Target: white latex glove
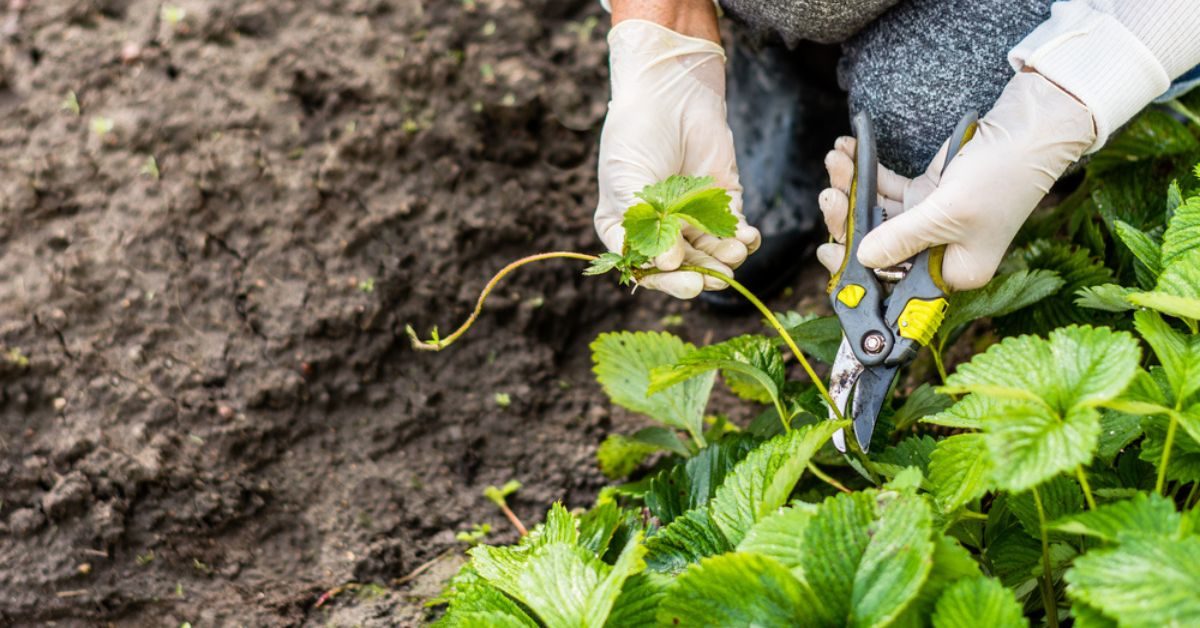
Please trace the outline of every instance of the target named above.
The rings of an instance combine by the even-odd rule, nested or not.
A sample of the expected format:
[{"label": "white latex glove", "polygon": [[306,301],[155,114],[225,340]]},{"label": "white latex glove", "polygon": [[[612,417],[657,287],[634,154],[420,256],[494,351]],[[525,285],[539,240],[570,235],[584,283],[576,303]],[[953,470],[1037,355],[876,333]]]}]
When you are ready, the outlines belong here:
[{"label": "white latex glove", "polygon": [[[878,192],[889,219],[866,236],[859,245],[858,260],[867,267],[880,268],[896,265],[925,249],[942,244],[947,245],[942,270],[943,279],[954,291],[982,287],[994,274],[1017,231],[1063,172],[1091,146],[1096,136],[1092,114],[1084,104],[1037,73],[1028,71],[1015,74],[993,107],[979,122],[975,136],[957,155],[946,172],[941,172],[947,148],[945,143],[924,174],[912,180],[879,166]],[[819,203],[829,229],[839,241],[843,239],[853,165],[854,138],[840,137],[825,161],[832,187],[821,192]],[[845,247],[831,242],[818,248],[818,260],[833,272],[840,266]]]},{"label": "white latex glove", "polygon": [[[731,195],[730,208],[740,221],[734,238],[716,238],[685,223],[680,238],[671,249],[655,258],[652,265],[664,271],[673,271],[683,265],[701,266],[730,275],[760,243],[759,233],[742,217],[742,189],[738,177],[732,135],[726,120],[723,48],[711,41],[684,36],[652,22],[626,19],[614,27],[609,33],[612,97],[600,141],[599,168],[599,199],[594,222],[603,244],[611,251],[620,253],[625,239],[621,223],[626,209],[640,201],[634,195],[645,187],[673,175],[710,176]],[[696,297],[702,290],[720,290],[728,284],[696,273],[676,271],[647,276],[640,284],[684,299]]]}]

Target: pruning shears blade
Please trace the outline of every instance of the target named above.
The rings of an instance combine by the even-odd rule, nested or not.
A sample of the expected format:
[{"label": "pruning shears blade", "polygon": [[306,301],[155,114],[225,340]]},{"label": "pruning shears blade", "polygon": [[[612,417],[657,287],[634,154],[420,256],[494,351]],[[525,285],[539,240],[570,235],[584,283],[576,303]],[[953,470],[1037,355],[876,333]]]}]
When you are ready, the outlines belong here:
[{"label": "pruning shears blade", "polygon": [[853,395],[852,410],[854,432],[860,448],[864,453],[868,451],[873,433],[883,405],[888,398],[888,392],[899,366],[876,366],[864,370],[858,379]]},{"label": "pruning shears blade", "polygon": [[[856,357],[847,337],[844,335],[833,365],[830,378],[830,394],[836,405],[837,410],[845,414],[850,411],[849,401],[857,382],[865,367]],[[845,453],[846,449],[844,430],[839,430],[831,437],[838,451]],[[837,420],[838,415],[832,406],[829,411],[829,420]]]},{"label": "pruning shears blade", "polygon": [[[830,394],[837,407],[845,417],[853,419],[853,432],[861,450],[867,452],[881,410],[895,375],[899,367],[878,366],[865,367],[855,356],[849,340],[844,335],[831,373]],[[838,430],[832,437],[835,447],[842,453],[847,452],[844,430]],[[831,407],[829,414],[831,420],[837,420],[837,415]]]}]

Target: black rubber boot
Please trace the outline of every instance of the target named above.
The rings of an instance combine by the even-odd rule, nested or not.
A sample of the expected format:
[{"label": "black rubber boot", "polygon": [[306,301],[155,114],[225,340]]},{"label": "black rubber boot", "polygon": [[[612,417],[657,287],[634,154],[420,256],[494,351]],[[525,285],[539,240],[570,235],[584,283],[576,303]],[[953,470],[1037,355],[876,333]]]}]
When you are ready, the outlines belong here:
[{"label": "black rubber boot", "polygon": [[[838,136],[846,131],[848,116],[845,96],[836,85],[837,47],[810,44],[791,51],[781,46],[764,46],[737,39],[727,49],[727,101],[729,122],[734,138],[743,195],[743,209],[748,222],[761,231],[762,247],[734,272],[737,279],[757,295],[765,299],[786,286],[803,266],[811,266],[815,247],[827,237],[816,198],[829,181],[822,161]],[[733,290],[701,293],[702,301],[719,311],[742,312],[751,306]]]}]

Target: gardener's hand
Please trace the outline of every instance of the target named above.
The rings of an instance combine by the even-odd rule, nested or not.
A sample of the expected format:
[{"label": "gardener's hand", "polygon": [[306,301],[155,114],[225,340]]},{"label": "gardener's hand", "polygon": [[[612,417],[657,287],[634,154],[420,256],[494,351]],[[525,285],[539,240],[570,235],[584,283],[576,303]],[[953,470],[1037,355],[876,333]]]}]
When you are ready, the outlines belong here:
[{"label": "gardener's hand", "polygon": [[[942,244],[947,246],[941,274],[949,287],[958,291],[982,287],[994,274],[1006,250],[1019,229],[1056,180],[1095,141],[1096,133],[1091,112],[1080,101],[1037,73],[1027,70],[1014,76],[991,110],[980,121],[974,138],[962,149],[944,174],[941,170],[947,148],[945,144],[923,175],[911,180],[880,166],[878,177],[879,199],[889,219],[861,240],[857,259],[867,267],[882,268],[901,263],[926,248]],[[844,233],[855,146],[853,138],[842,137],[825,159],[832,187],[823,191],[818,199],[830,232],[841,241]],[[833,272],[840,266],[845,250],[841,244],[831,243],[818,248],[818,259]]]},{"label": "gardener's hand", "polygon": [[726,283],[692,272],[674,271],[682,265],[695,265],[730,275],[760,243],[759,233],[742,218],[742,189],[738,177],[732,136],[726,121],[723,48],[704,34],[716,37],[715,13],[710,0],[703,0],[695,9],[707,11],[711,24],[688,29],[702,36],[685,36],[664,26],[641,19],[620,19],[629,14],[621,6],[642,4],[614,2],[614,27],[609,33],[612,97],[601,137],[599,161],[599,198],[594,225],[608,250],[621,253],[625,233],[621,224],[625,210],[639,201],[634,195],[646,186],[676,174],[714,177],[716,184],[727,189],[732,199],[730,209],[740,218],[735,238],[714,238],[685,223],[681,237],[670,250],[655,258],[652,265],[665,272],[645,277],[640,284],[684,299],[696,297],[702,290],[725,289]]}]

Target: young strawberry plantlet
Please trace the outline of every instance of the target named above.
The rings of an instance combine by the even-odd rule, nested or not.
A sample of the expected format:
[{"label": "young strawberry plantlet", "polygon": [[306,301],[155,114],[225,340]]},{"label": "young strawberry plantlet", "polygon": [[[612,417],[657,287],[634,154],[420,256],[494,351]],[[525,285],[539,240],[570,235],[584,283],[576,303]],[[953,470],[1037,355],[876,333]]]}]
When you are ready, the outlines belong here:
[{"label": "young strawberry plantlet", "polygon": [[[658,269],[646,268],[648,261],[668,250],[679,239],[684,221],[709,234],[720,237],[732,237],[737,225],[737,219],[729,209],[730,197],[724,189],[716,186],[712,177],[691,177],[675,175],[661,182],[648,186],[636,195],[642,202],[627,209],[622,225],[625,231],[623,254],[608,252],[598,256],[574,252],[548,252],[524,257],[505,266],[488,281],[477,300],[474,310],[460,327],[446,337],[441,337],[435,326],[429,340],[421,340],[410,324],[405,327],[414,348],[420,350],[439,351],[452,344],[470,328],[478,317],[489,294],[504,277],[526,264],[552,259],[571,259],[591,262],[583,274],[593,276],[617,271],[621,285],[636,284],[644,278],[658,273]],[[727,284],[753,304],[783,340],[837,416],[841,417],[841,410],[833,402],[824,384],[780,321],[759,299],[741,284],[723,273],[699,266],[683,265],[679,271],[696,273],[717,279]]]}]

